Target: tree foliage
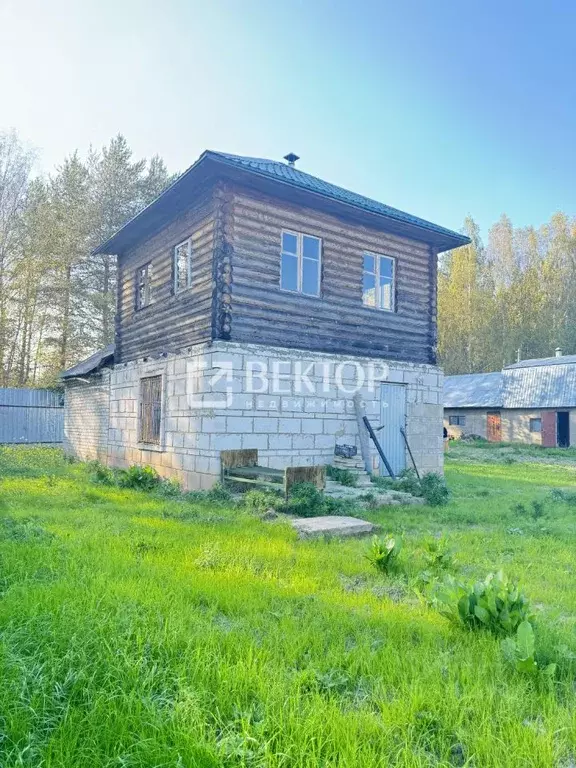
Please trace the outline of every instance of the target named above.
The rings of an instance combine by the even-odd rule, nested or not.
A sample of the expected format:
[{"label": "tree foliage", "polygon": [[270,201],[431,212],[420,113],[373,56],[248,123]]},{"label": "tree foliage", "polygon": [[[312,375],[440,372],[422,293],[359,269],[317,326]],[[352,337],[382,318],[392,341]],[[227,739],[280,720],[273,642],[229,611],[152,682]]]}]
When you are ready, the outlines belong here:
[{"label": "tree foliage", "polygon": [[85,160],[75,151],[47,178],[33,177],[34,154],[23,146],[15,132],[0,135],[0,386],[29,386],[53,384],[61,371],[113,340],[116,287],[116,265],[112,255],[90,255],[96,245],[104,241],[157,196],[172,181],[161,158],[134,160],[126,139],[119,134],[99,151],[91,149]]},{"label": "tree foliage", "polygon": [[576,325],[573,320],[576,315],[576,220],[563,213],[556,213],[549,222],[539,228],[529,227],[515,229],[510,219],[504,214],[489,230],[486,247],[482,241],[478,227],[471,218],[466,219],[462,231],[471,238],[471,244],[443,255],[440,261],[438,290],[439,326],[439,360],[446,374],[470,373],[495,370],[516,361],[519,355],[522,359],[552,356],[559,345],[566,354],[576,352]]},{"label": "tree foliage", "polygon": [[[119,134],[100,150],[91,149],[84,158],[74,151],[50,177],[33,176],[35,153],[23,145],[15,132],[0,134],[0,386],[30,386],[54,384],[60,372],[113,340],[116,287],[115,257],[90,253],[156,197],[175,179],[169,175],[162,158],[135,159],[125,138]],[[441,255],[438,280],[439,360],[448,374],[496,370],[516,360],[518,353],[522,358],[551,356],[558,345],[566,352],[576,351],[576,220],[559,211],[543,227],[516,228],[505,214],[490,228],[485,246],[477,224],[468,216],[462,230],[472,239],[469,245]]]}]

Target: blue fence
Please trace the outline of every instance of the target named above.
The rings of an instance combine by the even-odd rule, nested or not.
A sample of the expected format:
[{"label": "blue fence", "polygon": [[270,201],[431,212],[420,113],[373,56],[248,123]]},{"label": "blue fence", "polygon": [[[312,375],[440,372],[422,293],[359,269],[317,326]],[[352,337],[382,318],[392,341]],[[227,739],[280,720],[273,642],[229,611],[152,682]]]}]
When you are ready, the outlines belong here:
[{"label": "blue fence", "polygon": [[0,388],[0,444],[27,444],[48,443],[55,444],[63,442],[64,400],[62,394],[50,390],[5,388]]}]

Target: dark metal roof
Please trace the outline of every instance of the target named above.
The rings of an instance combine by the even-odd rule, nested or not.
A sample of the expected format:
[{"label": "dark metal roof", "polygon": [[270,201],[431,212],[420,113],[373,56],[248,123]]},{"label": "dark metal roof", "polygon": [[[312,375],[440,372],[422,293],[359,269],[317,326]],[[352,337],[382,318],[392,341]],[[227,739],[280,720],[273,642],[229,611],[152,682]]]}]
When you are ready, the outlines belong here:
[{"label": "dark metal roof", "polygon": [[523,408],[576,408],[576,355],[528,360],[505,367],[501,372],[444,377],[444,406],[448,408],[499,407],[508,409]]},{"label": "dark metal roof", "polygon": [[93,253],[118,253],[137,242],[149,232],[152,218],[158,226],[164,220],[168,220],[184,208],[187,199],[191,198],[200,183],[210,176],[229,175],[234,171],[288,186],[365,212],[377,215],[410,228],[415,238],[434,243],[445,250],[469,244],[469,238],[453,231],[322,180],[285,163],[266,159],[246,157],[206,150],[198,160],[154,201],[110,238],[99,246]]},{"label": "dark metal roof", "polygon": [[414,225],[427,230],[458,239],[463,246],[470,241],[467,237],[412,215],[322,180],[300,170],[293,166],[277,161],[239,156],[222,153],[210,153],[233,165],[248,169],[253,172],[284,181],[296,186],[371,212]]},{"label": "dark metal roof", "polygon": [[444,378],[444,408],[497,408],[502,407],[502,375],[499,371],[489,373],[471,374],[448,376]]},{"label": "dark metal roof", "polygon": [[97,352],[61,374],[61,379],[67,379],[86,376],[98,372],[101,368],[113,365],[114,359],[114,344],[110,344],[102,350]]}]

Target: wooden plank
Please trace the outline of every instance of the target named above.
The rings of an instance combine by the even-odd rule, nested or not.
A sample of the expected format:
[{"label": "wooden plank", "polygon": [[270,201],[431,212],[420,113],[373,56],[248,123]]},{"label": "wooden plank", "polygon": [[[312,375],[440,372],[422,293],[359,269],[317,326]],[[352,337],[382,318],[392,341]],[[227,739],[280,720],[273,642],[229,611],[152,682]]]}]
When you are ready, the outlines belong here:
[{"label": "wooden plank", "polygon": [[236,450],[230,450],[222,451],[220,454],[221,465],[223,469],[231,469],[237,467],[256,467],[258,463],[258,449],[238,449]]},{"label": "wooden plank", "polygon": [[324,465],[318,465],[316,466],[286,467],[285,472],[285,493],[288,494],[292,485],[300,483],[311,483],[321,490],[325,489],[325,474],[326,470]]}]

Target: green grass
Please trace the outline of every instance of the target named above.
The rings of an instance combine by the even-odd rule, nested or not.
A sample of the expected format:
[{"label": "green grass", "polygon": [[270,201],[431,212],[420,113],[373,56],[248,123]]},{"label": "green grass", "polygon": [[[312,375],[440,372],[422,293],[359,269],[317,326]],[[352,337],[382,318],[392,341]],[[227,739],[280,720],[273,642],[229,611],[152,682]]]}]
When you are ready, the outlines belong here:
[{"label": "green grass", "polygon": [[[551,488],[576,488],[576,466],[460,460],[451,446],[446,474],[454,496],[447,507],[394,507],[367,513],[388,532],[403,535],[403,573],[390,578],[376,573],[365,558],[370,541],[298,541],[286,520],[264,522],[235,508],[165,499],[134,491],[93,485],[83,464],[66,464],[56,450],[0,449],[0,766],[46,768],[241,766],[317,768],[321,766],[473,766],[480,768],[539,766],[569,767],[576,758],[575,687],[571,665],[563,665],[553,683],[524,678],[505,664],[498,641],[488,634],[461,630],[418,601],[409,585],[425,565],[420,549],[430,536],[444,533],[456,550],[456,575],[470,580],[502,567],[521,582],[536,611],[539,640],[552,649],[561,642],[576,651],[576,507],[550,499]],[[512,508],[536,499],[545,501],[546,517],[537,520]]]}]

